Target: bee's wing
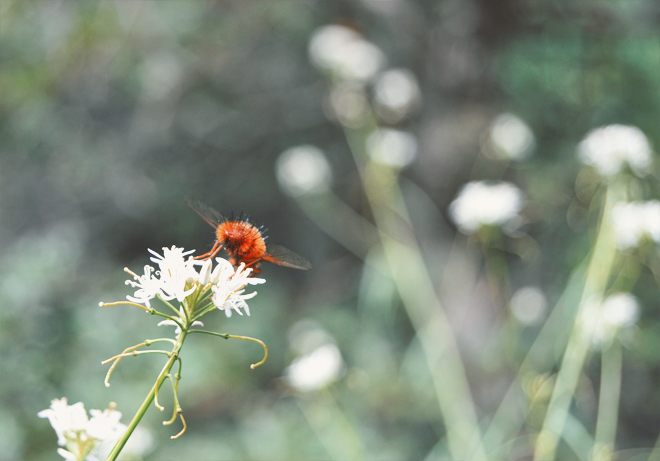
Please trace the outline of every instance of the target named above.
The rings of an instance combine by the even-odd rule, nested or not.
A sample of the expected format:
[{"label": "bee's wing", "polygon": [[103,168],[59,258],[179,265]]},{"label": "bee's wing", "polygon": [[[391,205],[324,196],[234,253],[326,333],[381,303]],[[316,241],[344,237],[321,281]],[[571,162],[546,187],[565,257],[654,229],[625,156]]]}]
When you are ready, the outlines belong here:
[{"label": "bee's wing", "polygon": [[219,212],[213,208],[198,200],[190,196],[184,198],[185,203],[198,215],[212,227],[217,228],[220,224],[226,220],[224,216]]},{"label": "bee's wing", "polygon": [[302,270],[307,270],[311,269],[311,264],[307,259],[284,247],[277,245],[268,245],[266,253],[262,259],[265,261],[291,268]]}]

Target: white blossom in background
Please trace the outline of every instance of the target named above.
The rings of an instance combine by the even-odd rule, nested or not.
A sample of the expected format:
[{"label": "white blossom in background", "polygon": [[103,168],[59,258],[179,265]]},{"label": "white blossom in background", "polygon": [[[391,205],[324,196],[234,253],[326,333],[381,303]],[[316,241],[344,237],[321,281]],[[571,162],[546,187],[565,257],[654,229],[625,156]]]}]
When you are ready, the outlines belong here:
[{"label": "white blossom in background", "polygon": [[[204,261],[194,260],[190,255],[194,250],[185,252],[183,248],[174,247],[168,248],[163,248],[163,256],[149,249],[153,256],[151,260],[158,264],[160,270],[156,271],[150,266],[145,266],[144,275],[133,274],[133,280],[127,280],[127,284],[137,289],[133,296],[126,296],[130,301],[144,304],[149,307],[149,300],[157,296],[167,300],[176,299],[181,303],[200,286],[210,288],[213,292],[211,299],[215,306],[230,316],[232,309],[242,315],[241,309],[249,315],[249,307],[245,301],[255,296],[256,292],[244,294],[244,286],[266,283],[264,278],[250,277],[252,269],[248,268],[242,263],[238,268],[234,269],[230,262],[222,258],[215,258],[217,265],[213,270],[211,261]],[[163,321],[160,325],[173,325],[171,321]],[[195,266],[201,266],[198,272]],[[186,315],[181,311],[182,316]]]},{"label": "white blossom in background", "polygon": [[308,392],[322,389],[336,381],[344,374],[344,364],[339,349],[333,344],[325,344],[318,347],[311,352],[294,360],[290,366],[285,370],[286,379],[291,386],[302,392]]},{"label": "white blossom in background", "polygon": [[583,163],[594,166],[602,176],[613,176],[620,172],[626,163],[634,172],[638,174],[651,164],[652,149],[647,138],[639,128],[631,126],[617,125],[609,125],[591,131],[578,146],[578,156]]},{"label": "white blossom in background", "polygon": [[[140,424],[135,429],[131,436],[126,443],[121,453],[118,458],[119,461],[128,460],[132,460],[139,461],[145,456],[152,452],[155,446],[155,442],[154,437],[150,429],[146,428],[144,424]],[[100,461],[107,459],[108,456],[114,447],[116,440],[109,439],[100,443],[94,450],[94,456]],[[89,461],[93,460],[88,457]]]},{"label": "white blossom in background", "polygon": [[637,298],[629,293],[618,293],[610,296],[604,301],[600,302],[593,299],[586,302],[582,314],[582,326],[584,330],[591,338],[593,344],[599,347],[607,344],[613,340],[621,330],[633,326],[639,317],[639,304]]},{"label": "white blossom in background", "polygon": [[120,422],[121,413],[115,410],[115,406],[113,402],[107,410],[90,410],[91,418],[89,418],[82,402],[69,406],[66,398],[52,400],[49,409],[39,412],[38,416],[42,418],[48,418],[58,437],[58,445],[67,447],[56,450],[64,459],[72,461],[81,461],[85,459],[94,460],[94,451],[100,443],[108,441],[113,442],[119,439],[128,428]]},{"label": "white blossom in background", "polygon": [[314,146],[310,145],[303,145],[288,149],[280,155],[277,161],[276,168],[277,179],[283,191],[290,195],[295,197],[310,193],[317,193],[327,190],[331,182],[332,174],[329,163],[321,150]]},{"label": "white blossom in background", "polygon": [[325,108],[329,113],[330,118],[338,121],[341,125],[352,128],[356,128],[362,126],[367,119],[370,109],[364,86],[353,82],[343,82],[336,85],[331,89],[326,101]]},{"label": "white blossom in background", "polygon": [[367,151],[370,158],[377,162],[395,167],[402,168],[409,165],[416,158],[417,150],[417,140],[415,136],[408,132],[387,128],[381,128],[370,134],[367,140]]},{"label": "white blossom in background", "polygon": [[514,114],[504,113],[495,118],[490,128],[490,142],[494,152],[501,158],[518,161],[526,159],[533,153],[535,146],[535,137],[532,131],[526,123]]},{"label": "white blossom in background", "polygon": [[310,41],[308,49],[310,57],[313,63],[322,70],[330,72],[342,80],[351,80],[366,82],[373,78],[385,64],[385,57],[378,47],[367,41],[358,33],[352,29],[339,25],[329,25],[321,28],[316,31]]},{"label": "white blossom in background", "polygon": [[514,294],[510,302],[510,308],[516,319],[524,325],[535,325],[541,323],[545,316],[547,309],[547,300],[544,294],[539,288],[532,286],[528,286],[518,289]]},{"label": "white blossom in background", "polygon": [[648,238],[660,244],[660,201],[654,200],[645,202],[618,203],[614,207],[612,213],[612,218],[616,242],[619,248],[624,250],[630,248],[637,247],[644,238]]},{"label": "white blossom in background", "polygon": [[491,183],[484,181],[472,181],[463,186],[455,200],[450,204],[449,215],[461,232],[468,234],[474,233],[482,226],[501,226],[517,218],[523,206],[523,194],[517,187],[510,183],[506,182]]},{"label": "white blossom in background", "polygon": [[410,71],[406,69],[390,69],[380,74],[374,84],[374,98],[376,111],[380,117],[389,123],[397,123],[418,106],[421,99],[421,94],[417,80],[414,74]]}]

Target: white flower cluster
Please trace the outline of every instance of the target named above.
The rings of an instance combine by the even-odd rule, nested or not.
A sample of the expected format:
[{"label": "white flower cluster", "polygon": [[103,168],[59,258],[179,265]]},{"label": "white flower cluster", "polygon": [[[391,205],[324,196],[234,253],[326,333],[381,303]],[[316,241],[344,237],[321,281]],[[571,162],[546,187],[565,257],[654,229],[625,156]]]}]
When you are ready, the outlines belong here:
[{"label": "white flower cluster", "polygon": [[622,329],[633,326],[639,317],[639,305],[636,297],[628,293],[618,293],[610,296],[605,301],[589,300],[584,307],[582,314],[582,326],[585,332],[591,337],[593,344],[599,347],[606,345],[611,342],[614,338]]},{"label": "white flower cluster", "polygon": [[[205,291],[209,289],[213,291],[212,300],[217,308],[224,311],[229,318],[233,309],[242,316],[242,308],[249,316],[249,309],[246,300],[255,296],[256,292],[245,294],[243,288],[248,285],[253,285],[265,283],[265,279],[250,277],[251,268],[246,268],[243,263],[235,270],[230,262],[222,258],[216,258],[217,265],[214,269],[211,260],[203,261],[194,260],[190,255],[193,251],[186,252],[181,248],[163,248],[163,256],[149,249],[154,256],[151,260],[160,266],[157,272],[153,267],[146,265],[142,276],[134,275],[134,280],[127,280],[127,284],[137,289],[133,296],[127,296],[127,300],[138,303],[142,303],[149,308],[149,301],[157,296],[167,301],[176,299],[181,303],[199,288]],[[201,266],[199,272],[194,266]]]},{"label": "white flower cluster", "polygon": [[313,63],[321,69],[328,71],[340,78],[345,80],[370,81],[382,67],[385,62],[385,57],[378,47],[367,41],[358,33],[352,29],[339,25],[328,25],[316,31],[309,44],[309,53]]},{"label": "white flower cluster", "polygon": [[644,238],[648,238],[660,244],[660,201],[653,200],[645,202],[618,203],[613,209],[612,217],[617,245],[622,249],[626,249],[636,247],[641,243]]},{"label": "white flower cluster", "polygon": [[72,461],[93,460],[97,459],[92,454],[102,442],[113,442],[119,439],[127,428],[124,424],[120,423],[121,413],[115,410],[113,403],[107,410],[90,410],[91,418],[89,418],[82,402],[69,406],[66,398],[52,400],[49,409],[39,412],[38,416],[42,418],[48,418],[58,437],[58,444],[67,448],[59,448],[58,452],[64,459]]},{"label": "white flower cluster", "polygon": [[639,173],[651,164],[651,156],[652,150],[647,138],[639,128],[631,126],[617,125],[610,125],[590,131],[578,147],[578,156],[583,163],[594,166],[602,176],[613,176],[620,172],[627,163],[635,173]]},{"label": "white flower cluster", "polygon": [[500,158],[519,161],[528,158],[533,152],[535,145],[535,138],[533,133],[527,124],[517,116],[510,113],[504,113],[495,118],[490,128],[490,142],[494,152]]},{"label": "white flower cluster", "polygon": [[523,194],[516,186],[507,182],[489,183],[485,181],[472,181],[463,186],[455,200],[450,204],[449,211],[450,216],[461,232],[468,234],[476,232],[483,226],[502,226],[517,217],[523,206]]}]

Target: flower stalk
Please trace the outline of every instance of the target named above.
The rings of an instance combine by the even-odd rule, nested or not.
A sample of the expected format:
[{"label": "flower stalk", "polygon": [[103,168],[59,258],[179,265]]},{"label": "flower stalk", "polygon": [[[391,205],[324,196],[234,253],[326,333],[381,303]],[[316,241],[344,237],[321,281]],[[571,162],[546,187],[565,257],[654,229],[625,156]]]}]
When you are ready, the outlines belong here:
[{"label": "flower stalk", "polygon": [[[178,385],[181,378],[181,360],[180,353],[185,339],[189,333],[202,333],[221,337],[247,340],[258,343],[264,348],[263,360],[251,365],[252,369],[264,363],[268,356],[267,347],[261,340],[245,336],[201,330],[193,327],[204,325],[198,319],[216,309],[223,310],[228,318],[233,311],[241,315],[250,313],[246,300],[255,296],[256,292],[244,294],[245,286],[265,283],[263,279],[251,277],[252,269],[241,264],[235,269],[228,260],[216,258],[217,266],[212,271],[212,261],[199,262],[180,248],[173,247],[169,249],[165,248],[162,256],[150,250],[154,257],[150,259],[159,265],[160,271],[145,265],[144,275],[138,275],[128,269],[124,270],[134,277],[126,283],[137,289],[133,296],[127,296],[128,301],[109,303],[100,303],[101,306],[132,305],[152,314],[166,318],[158,324],[175,326],[175,339],[163,338],[145,340],[102,362],[104,365],[112,362],[104,383],[108,388],[110,376],[121,360],[126,357],[150,354],[162,354],[168,357],[154,384],[126,429],[116,443],[106,460],[115,461],[152,403],[162,412],[165,408],[158,402],[158,393],[165,380],[169,379],[173,389],[174,401],[172,418],[162,423],[170,426],[180,417],[183,426],[182,430],[170,438],[177,439],[185,433],[187,426],[178,398]],[[162,302],[174,315],[165,314],[150,306],[150,300],[155,298]],[[172,350],[139,350],[160,342],[172,342]],[[177,361],[179,365],[177,373],[173,375],[172,368]],[[172,302],[176,299],[179,305],[178,309]],[[195,265],[202,266],[198,272]]]},{"label": "flower stalk", "polygon": [[[170,356],[158,378],[133,418],[124,434],[116,444],[105,461],[114,461],[117,457],[141,420],[149,407],[156,397],[158,390],[170,373],[172,367],[179,357],[179,352],[188,333],[188,329],[183,329],[170,354]],[[179,433],[177,436],[171,438],[177,438],[183,433]],[[183,422],[183,415],[181,417]],[[176,391],[174,395],[176,396]]]},{"label": "flower stalk", "polygon": [[591,339],[583,327],[581,319],[586,302],[594,297],[602,297],[606,290],[608,281],[611,276],[616,254],[616,249],[611,221],[611,215],[614,204],[621,200],[625,192],[619,181],[612,181],[607,187],[606,195],[597,236],[588,268],[581,298],[578,306],[578,310],[568,343],[566,347],[542,428],[536,442],[534,459],[541,460],[555,460],[556,449],[567,419],[571,402],[584,364],[589,350]]}]

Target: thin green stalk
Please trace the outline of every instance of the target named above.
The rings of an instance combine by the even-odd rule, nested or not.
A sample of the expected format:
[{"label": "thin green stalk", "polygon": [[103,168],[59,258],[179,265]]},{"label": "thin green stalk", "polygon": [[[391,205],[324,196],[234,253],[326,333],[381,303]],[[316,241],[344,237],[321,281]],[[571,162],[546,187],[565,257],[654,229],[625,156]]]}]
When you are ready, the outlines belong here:
[{"label": "thin green stalk", "polygon": [[335,399],[329,391],[325,390],[320,392],[314,399],[297,399],[304,416],[331,459],[335,461],[352,460],[365,460],[365,449],[361,439],[356,429],[347,418]]},{"label": "thin green stalk", "polygon": [[611,460],[613,454],[617,427],[622,371],[622,349],[620,341],[615,338],[610,346],[602,351],[600,394],[599,399],[594,451],[593,456],[593,461],[602,461]]},{"label": "thin green stalk", "polygon": [[[449,449],[454,459],[467,459],[470,455],[477,459],[487,459],[482,444],[475,407],[471,395],[465,371],[454,335],[436,293],[421,252],[413,234],[409,231],[410,223],[398,185],[396,172],[391,168],[369,162],[362,172],[365,191],[373,212],[388,268],[396,286],[406,311],[417,333],[432,376],[437,399],[446,429]],[[352,139],[353,150],[358,149],[358,140]],[[401,227],[402,217],[406,225]]]},{"label": "thin green stalk", "polygon": [[153,401],[157,391],[170,373],[173,364],[177,361],[180,350],[187,334],[187,330],[184,328],[174,346],[170,356],[158,378],[133,418],[124,434],[114,447],[106,459],[106,461],[115,461],[117,457],[141,420],[149,407]]},{"label": "thin green stalk", "polygon": [[623,192],[617,182],[608,185],[596,240],[587,272],[584,289],[577,310],[576,316],[557,377],[541,431],[536,442],[534,459],[538,461],[554,460],[559,439],[563,431],[573,397],[590,345],[590,337],[585,332],[581,324],[581,314],[586,301],[593,297],[602,297],[604,293],[611,274],[616,253],[616,248],[613,241],[613,230],[610,222],[612,209],[615,203],[620,200]]}]

